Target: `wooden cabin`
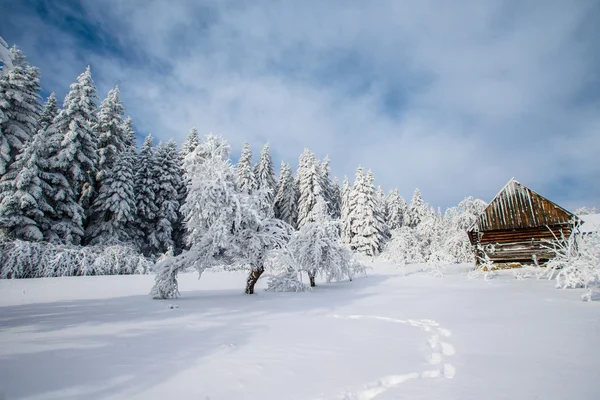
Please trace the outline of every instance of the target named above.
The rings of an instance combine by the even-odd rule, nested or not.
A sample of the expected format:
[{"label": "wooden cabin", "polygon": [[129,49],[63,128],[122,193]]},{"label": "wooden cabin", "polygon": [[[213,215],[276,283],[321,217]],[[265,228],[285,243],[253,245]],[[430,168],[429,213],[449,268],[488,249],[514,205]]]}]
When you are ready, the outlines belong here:
[{"label": "wooden cabin", "polygon": [[553,252],[543,246],[545,240],[554,240],[562,235],[566,237],[570,235],[576,216],[515,180],[511,179],[495,197],[467,232],[476,255],[476,263],[480,263],[479,257],[483,256],[482,251],[486,253],[492,261],[500,266],[517,266],[521,264],[533,264],[535,258],[541,264],[547,261],[553,257]]}]

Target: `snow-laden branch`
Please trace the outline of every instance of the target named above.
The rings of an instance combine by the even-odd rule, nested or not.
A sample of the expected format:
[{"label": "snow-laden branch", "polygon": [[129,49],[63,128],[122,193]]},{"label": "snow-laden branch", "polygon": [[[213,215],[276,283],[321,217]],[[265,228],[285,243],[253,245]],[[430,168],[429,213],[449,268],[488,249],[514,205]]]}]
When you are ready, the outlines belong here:
[{"label": "snow-laden branch", "polygon": [[4,64],[0,70],[0,75],[8,73],[8,71],[14,68],[11,55],[7,44],[0,35],[0,63]]},{"label": "snow-laden branch", "polygon": [[264,263],[269,251],[285,246],[290,237],[291,227],[284,222],[273,218],[272,208],[264,205],[270,200],[268,191],[258,190],[251,194],[239,188],[235,171],[228,158],[229,154],[227,142],[210,135],[190,153],[184,158],[185,178],[188,185],[188,193],[182,209],[187,230],[187,238],[190,249],[177,257],[166,259],[156,265],[156,281],[151,293],[154,299],[163,299],[177,296],[177,273],[183,269],[190,267],[195,268],[200,274],[206,269],[216,265],[223,265],[228,270],[250,270],[246,292],[251,295],[254,289],[254,285],[264,270]]}]

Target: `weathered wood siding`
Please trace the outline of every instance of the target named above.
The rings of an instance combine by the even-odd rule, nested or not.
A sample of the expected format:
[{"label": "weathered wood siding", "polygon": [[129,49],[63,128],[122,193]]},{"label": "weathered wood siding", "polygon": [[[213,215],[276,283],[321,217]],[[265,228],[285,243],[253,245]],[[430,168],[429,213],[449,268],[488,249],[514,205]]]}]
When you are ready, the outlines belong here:
[{"label": "weathered wood siding", "polygon": [[[553,241],[563,235],[567,238],[570,234],[574,215],[511,178],[507,184],[490,203],[474,224],[468,231],[469,238],[474,249],[479,245],[486,250],[487,255],[496,263],[532,263],[534,255],[539,262],[545,262],[553,257],[553,252],[544,247],[550,245],[545,241]],[[493,245],[494,251],[490,251]]]},{"label": "weathered wood siding", "polygon": [[[541,263],[545,262],[553,258],[554,254],[551,250],[547,248],[555,238],[561,238],[561,234],[568,238],[571,232],[571,227],[568,225],[562,226],[528,228],[521,230],[511,230],[479,232],[475,241],[483,247],[491,260],[498,264],[505,263],[516,263],[529,264],[533,263],[533,255]],[[493,252],[488,250],[493,245]]]}]

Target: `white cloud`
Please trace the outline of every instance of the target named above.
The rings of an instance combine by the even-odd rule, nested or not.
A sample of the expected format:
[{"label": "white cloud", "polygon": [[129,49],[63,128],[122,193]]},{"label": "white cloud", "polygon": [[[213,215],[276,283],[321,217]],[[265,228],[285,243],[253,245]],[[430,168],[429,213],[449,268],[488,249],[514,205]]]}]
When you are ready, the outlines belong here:
[{"label": "white cloud", "polygon": [[[600,206],[600,168],[595,155],[600,153],[600,117],[598,92],[581,102],[582,91],[597,75],[598,57],[592,57],[594,39],[581,33],[591,12],[595,12],[592,2],[528,2],[478,1],[454,3],[440,1],[388,2],[329,1],[325,2],[219,2],[218,8],[207,8],[194,1],[167,2],[106,0],[87,3],[87,17],[118,38],[119,43],[145,62],[127,63],[115,57],[90,53],[83,58],[92,62],[96,79],[103,91],[118,82],[127,106],[139,128],[162,139],[183,139],[191,126],[225,135],[235,149],[246,139],[254,145],[256,153],[267,139],[278,156],[294,162],[304,147],[331,156],[335,174],[352,176],[358,163],[373,170],[378,181],[386,188],[398,187],[409,200],[416,185],[433,205],[447,206],[470,194],[489,200],[511,176],[569,207],[584,204]],[[42,70],[45,76],[58,76],[70,83],[77,74],[59,72],[60,58],[47,60]],[[62,46],[60,59],[77,60],[74,49]],[[399,106],[386,104],[386,95],[398,89]],[[563,180],[577,188],[568,193],[560,191]],[[62,41],[66,37],[53,26],[48,29]]]}]

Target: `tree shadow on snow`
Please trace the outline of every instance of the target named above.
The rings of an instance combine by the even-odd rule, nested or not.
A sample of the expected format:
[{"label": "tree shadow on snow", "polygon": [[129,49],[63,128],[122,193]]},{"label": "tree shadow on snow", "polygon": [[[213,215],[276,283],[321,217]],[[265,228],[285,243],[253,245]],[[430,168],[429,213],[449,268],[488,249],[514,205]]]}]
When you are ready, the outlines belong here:
[{"label": "tree shadow on snow", "polygon": [[[286,314],[290,315],[327,314],[339,307],[351,304],[371,295],[367,289],[379,285],[389,276],[377,275],[357,278],[352,282],[321,284],[311,292],[289,293],[276,293],[259,291],[258,295],[248,296],[237,290],[200,290],[182,292],[181,298],[163,301],[151,300],[149,296],[132,296],[99,300],[79,300],[0,307],[0,386],[8,398],[42,395],[46,398],[67,399],[99,399],[114,395],[127,397],[148,389],[165,381],[208,357],[217,357],[240,348],[247,344],[250,338],[265,329],[262,318]],[[203,377],[198,377],[199,386]]]}]

